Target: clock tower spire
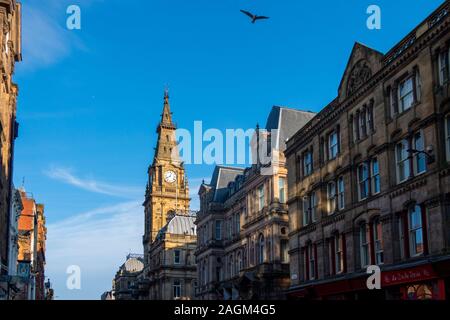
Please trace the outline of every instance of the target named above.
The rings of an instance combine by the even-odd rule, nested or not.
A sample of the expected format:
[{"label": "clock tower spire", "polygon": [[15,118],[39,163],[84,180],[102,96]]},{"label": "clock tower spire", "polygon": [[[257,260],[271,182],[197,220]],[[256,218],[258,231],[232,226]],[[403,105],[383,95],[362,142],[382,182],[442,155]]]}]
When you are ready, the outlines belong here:
[{"label": "clock tower spire", "polygon": [[158,233],[175,214],[188,214],[189,210],[190,202],[188,183],[186,178],[184,165],[180,157],[176,139],[176,126],[173,121],[167,89],[164,94],[164,98],[163,109],[160,121],[157,127],[158,138],[153,161],[148,170],[148,181],[144,205],[145,209],[144,253],[147,254],[149,246],[155,239]]}]

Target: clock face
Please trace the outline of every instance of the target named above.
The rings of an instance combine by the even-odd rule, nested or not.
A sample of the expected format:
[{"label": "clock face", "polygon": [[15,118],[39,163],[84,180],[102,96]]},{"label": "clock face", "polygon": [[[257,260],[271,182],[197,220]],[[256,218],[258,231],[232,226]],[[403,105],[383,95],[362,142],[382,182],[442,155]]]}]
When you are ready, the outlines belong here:
[{"label": "clock face", "polygon": [[175,182],[177,177],[176,178],[176,173],[172,171],[167,171],[164,176],[165,177],[165,181],[169,183],[173,183]]}]

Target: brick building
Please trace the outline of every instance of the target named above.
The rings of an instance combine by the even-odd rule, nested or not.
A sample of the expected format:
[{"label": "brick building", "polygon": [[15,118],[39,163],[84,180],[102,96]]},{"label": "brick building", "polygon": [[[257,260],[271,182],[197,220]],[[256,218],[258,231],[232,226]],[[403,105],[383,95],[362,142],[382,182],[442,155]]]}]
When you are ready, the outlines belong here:
[{"label": "brick building", "polygon": [[[291,282],[290,298],[327,299],[443,299],[450,294],[450,105],[449,88],[450,8],[447,0],[442,5],[388,52],[384,54],[359,43],[355,44],[338,90],[338,96],[287,142],[287,156],[289,201]],[[368,290],[366,284],[368,265],[378,265],[381,269],[381,290]]]}]

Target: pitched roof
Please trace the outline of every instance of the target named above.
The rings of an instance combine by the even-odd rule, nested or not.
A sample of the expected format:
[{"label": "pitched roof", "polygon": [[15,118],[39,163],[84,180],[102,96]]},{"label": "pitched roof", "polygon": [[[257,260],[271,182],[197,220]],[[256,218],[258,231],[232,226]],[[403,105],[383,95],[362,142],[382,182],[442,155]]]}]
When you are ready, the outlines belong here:
[{"label": "pitched roof", "polygon": [[244,172],[245,168],[222,166],[216,166],[211,181],[210,186],[214,189],[214,193],[213,202],[220,202],[224,201],[227,196],[228,192],[227,188],[229,183],[235,180],[236,177]]},{"label": "pitched roof", "polygon": [[316,113],[278,106],[274,106],[271,111],[268,117],[266,125],[266,130],[269,131],[273,130],[277,130],[275,134],[276,144],[276,149],[283,151],[286,149],[286,140],[290,138],[300,129],[316,115]]}]

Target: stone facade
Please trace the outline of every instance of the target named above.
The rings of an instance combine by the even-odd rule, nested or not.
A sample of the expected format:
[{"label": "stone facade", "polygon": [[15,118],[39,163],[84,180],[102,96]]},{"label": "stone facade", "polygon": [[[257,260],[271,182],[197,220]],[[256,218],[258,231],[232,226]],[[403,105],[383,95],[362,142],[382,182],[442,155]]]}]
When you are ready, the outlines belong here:
[{"label": "stone facade", "polygon": [[[191,286],[195,279],[195,264],[193,258],[188,265],[177,265],[171,267],[168,256],[172,254],[176,247],[185,248],[180,251],[186,253],[192,251],[191,247],[196,241],[196,233],[186,237],[183,232],[191,232],[184,229],[181,234],[167,231],[170,226],[178,220],[178,216],[184,216],[184,219],[191,219],[189,188],[184,166],[180,158],[175,134],[176,126],[172,119],[172,114],[170,108],[168,91],[164,96],[164,104],[160,122],[157,128],[158,140],[152,165],[148,168],[148,181],[144,203],[145,211],[145,232],[143,237],[144,253],[144,271],[138,276],[136,298],[141,299],[191,299],[193,290]],[[177,286],[181,282],[181,296],[173,296],[172,287],[169,283],[176,281]]]},{"label": "stone facade", "polygon": [[14,0],[0,0],[0,24],[2,32],[0,32],[0,62],[2,70],[0,97],[0,164],[1,168],[0,173],[0,275],[7,274],[9,239],[9,222],[12,188],[12,168],[14,149],[14,141],[17,136],[18,126],[16,122],[16,103],[18,92],[17,85],[12,81],[15,63],[21,60],[21,5]]},{"label": "stone facade", "polygon": [[151,264],[149,270],[149,296],[150,300],[189,300],[193,299],[197,280],[196,267],[194,254],[197,240],[196,227],[194,223],[196,216],[187,216],[183,214],[174,216],[165,227],[161,229],[151,247],[149,254]]},{"label": "stone facade", "polygon": [[198,242],[196,254],[199,284],[196,295],[198,299],[206,300],[213,299],[237,300],[264,299],[283,299],[285,290],[289,287],[288,228],[288,215],[286,202],[287,192],[287,172],[283,151],[285,147],[284,141],[311,119],[314,114],[286,108],[274,107],[270,114],[264,131],[257,129],[257,135],[252,139],[253,151],[259,151],[259,147],[268,144],[271,163],[260,163],[259,152],[253,154],[255,164],[246,169],[221,166],[216,167],[210,184],[203,184],[199,191],[201,207],[197,217]]},{"label": "stone facade", "polygon": [[[288,141],[286,153],[288,172],[291,279],[290,297],[316,299],[408,299],[443,298],[449,293],[450,205],[450,140],[449,57],[450,27],[449,4],[445,3],[386,54],[381,53],[358,43],[354,47],[338,91],[338,96],[313,119]],[[381,266],[383,290],[366,290],[366,270],[369,265]]]},{"label": "stone facade", "polygon": [[142,271],[144,267],[143,260],[143,255],[133,254],[129,254],[126,259],[125,263],[120,267],[115,276],[113,283],[113,291],[107,292],[105,299],[102,296],[102,300],[133,300],[134,298],[133,293],[133,289],[136,284],[137,277]]}]

